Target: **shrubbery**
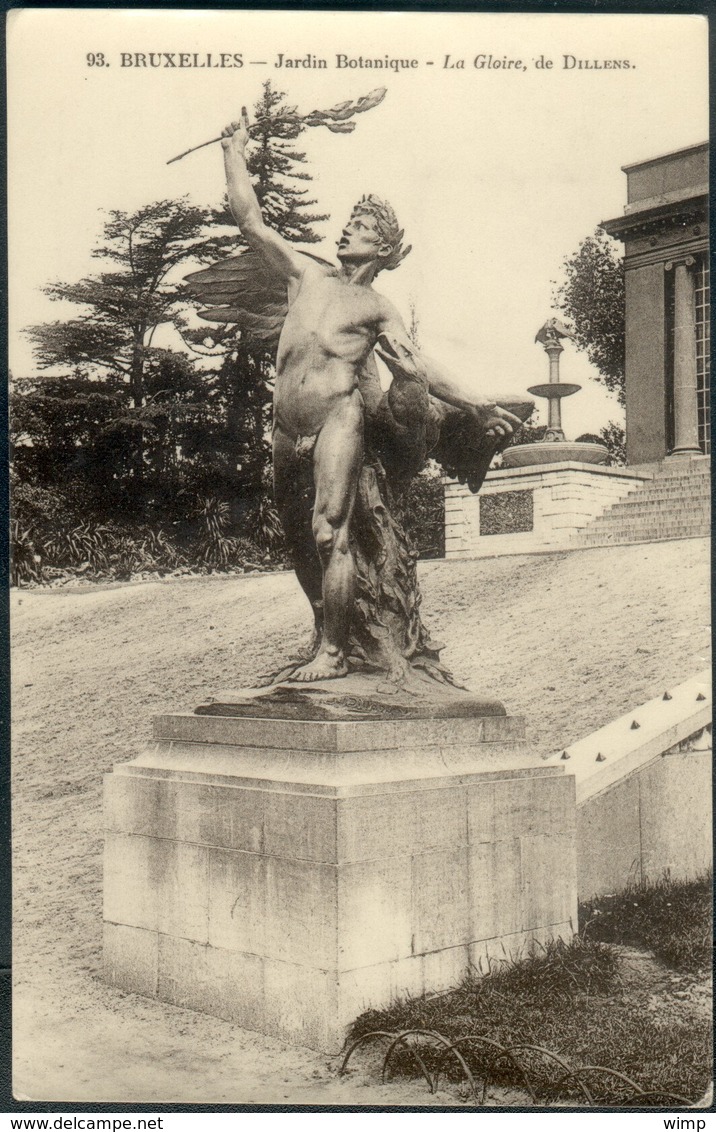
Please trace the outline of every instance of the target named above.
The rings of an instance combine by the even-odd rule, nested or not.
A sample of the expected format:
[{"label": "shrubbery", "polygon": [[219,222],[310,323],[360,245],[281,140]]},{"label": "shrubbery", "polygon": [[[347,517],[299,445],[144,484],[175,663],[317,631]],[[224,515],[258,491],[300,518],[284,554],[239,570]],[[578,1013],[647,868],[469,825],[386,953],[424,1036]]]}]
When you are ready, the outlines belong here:
[{"label": "shrubbery", "polygon": [[263,547],[253,538],[232,533],[228,505],[212,496],[198,500],[190,521],[171,533],[151,525],[81,518],[70,500],[59,493],[29,485],[18,484],[13,492],[13,517],[11,523],[11,585],[48,584],[58,579],[75,577],[95,581],[101,580],[124,581],[136,575],[152,573],[161,576],[173,572],[261,569],[284,565],[282,544],[273,531],[273,546],[263,539]]},{"label": "shrubbery", "polygon": [[403,517],[405,530],[411,539],[421,559],[441,558],[445,555],[444,491],[440,474],[435,466],[429,467],[412,481],[403,504]]}]

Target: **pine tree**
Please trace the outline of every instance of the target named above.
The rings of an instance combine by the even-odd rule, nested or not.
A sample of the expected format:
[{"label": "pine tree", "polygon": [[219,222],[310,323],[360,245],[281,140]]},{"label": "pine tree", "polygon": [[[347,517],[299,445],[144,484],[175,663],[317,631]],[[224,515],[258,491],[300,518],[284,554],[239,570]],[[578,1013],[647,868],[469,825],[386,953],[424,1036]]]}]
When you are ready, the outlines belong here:
[{"label": "pine tree", "polygon": [[152,359],[152,337],[159,324],[173,321],[181,300],[182,288],[167,277],[183,261],[202,252],[202,236],[210,214],[204,209],[190,206],[186,200],[156,202],[131,214],[112,210],[104,229],[104,241],[92,252],[93,257],[117,264],[119,270],[102,272],[73,284],[55,283],[43,289],[51,299],[69,301],[88,312],[76,318],[32,327],[27,332],[34,341],[40,368],[63,366],[81,367],[87,375],[118,378],[128,386],[131,407],[137,411],[145,404],[147,371]]},{"label": "pine tree", "polygon": [[312,180],[311,174],[297,167],[307,162],[306,153],[296,149],[291,143],[305,130],[305,126],[281,122],[276,116],[285,105],[286,93],[274,90],[268,79],[263,85],[262,95],[253,109],[259,136],[258,144],[252,144],[247,151],[247,164],[265,222],[290,241],[309,244],[318,242],[321,238],[311,225],[328,220],[328,215],[306,211],[318,202],[308,196],[309,190],[297,187],[293,182],[308,182]]},{"label": "pine tree", "polygon": [[104,228],[104,238],[92,255],[113,267],[74,283],[55,283],[44,289],[52,299],[69,302],[81,309],[76,317],[28,328],[40,369],[68,367],[64,376],[21,383],[22,397],[15,397],[15,410],[32,425],[27,437],[35,449],[35,471],[40,480],[51,473],[55,484],[79,476],[101,509],[140,510],[152,505],[158,483],[181,442],[182,426],[194,415],[196,423],[208,414],[196,387],[195,366],[182,352],[156,348],[151,342],[159,325],[174,322],[183,306],[183,289],[176,270],[186,259],[206,255],[204,235],[210,213],[180,200],[156,202],[133,213],[111,211]]}]

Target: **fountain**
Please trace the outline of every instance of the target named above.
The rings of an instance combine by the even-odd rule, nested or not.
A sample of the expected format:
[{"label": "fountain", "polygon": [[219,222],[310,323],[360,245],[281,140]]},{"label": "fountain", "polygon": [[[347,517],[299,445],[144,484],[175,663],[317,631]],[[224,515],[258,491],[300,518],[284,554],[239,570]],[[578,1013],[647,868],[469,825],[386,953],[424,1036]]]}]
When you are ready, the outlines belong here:
[{"label": "fountain", "polygon": [[572,334],[555,318],[550,318],[537,333],[535,340],[543,345],[549,359],[549,383],[531,386],[528,393],[548,399],[548,424],[543,442],[517,445],[508,448],[503,455],[502,466],[506,468],[525,467],[571,461],[592,464],[605,464],[607,459],[607,447],[601,444],[566,440],[561,421],[561,400],[578,392],[581,388],[580,384],[560,382],[559,371],[560,356],[563,351],[562,338],[573,338]]}]

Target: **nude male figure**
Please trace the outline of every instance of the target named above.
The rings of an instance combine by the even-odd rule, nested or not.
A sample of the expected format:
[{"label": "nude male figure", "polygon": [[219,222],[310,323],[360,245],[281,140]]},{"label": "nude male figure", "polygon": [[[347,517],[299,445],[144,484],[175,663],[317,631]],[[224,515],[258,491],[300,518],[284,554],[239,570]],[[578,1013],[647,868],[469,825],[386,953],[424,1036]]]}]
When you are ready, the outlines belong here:
[{"label": "nude male figure", "polygon": [[[356,589],[356,570],[348,536],[364,452],[364,406],[358,378],[374,346],[388,354],[394,372],[402,359],[407,374],[423,374],[433,396],[478,416],[488,435],[508,437],[522,422],[492,401],[465,392],[416,351],[394,306],[371,287],[375,276],[394,256],[399,231],[390,206],[374,207],[373,197],[355,207],[338,245],[339,270],[328,268],[302,255],[264,222],[246,167],[245,150],[249,138],[246,108],[241,118],[221,131],[230,209],[247,243],[263,260],[268,270],[287,284],[288,312],[279,340],[274,398],[273,457],[275,499],[294,557],[297,576],[314,609],[320,642],[315,657],[291,676],[293,680],[304,681],[340,677],[347,673],[346,654]],[[315,491],[311,530],[321,566],[320,574],[309,544],[298,535],[300,498],[297,488],[305,458],[311,458]]]}]

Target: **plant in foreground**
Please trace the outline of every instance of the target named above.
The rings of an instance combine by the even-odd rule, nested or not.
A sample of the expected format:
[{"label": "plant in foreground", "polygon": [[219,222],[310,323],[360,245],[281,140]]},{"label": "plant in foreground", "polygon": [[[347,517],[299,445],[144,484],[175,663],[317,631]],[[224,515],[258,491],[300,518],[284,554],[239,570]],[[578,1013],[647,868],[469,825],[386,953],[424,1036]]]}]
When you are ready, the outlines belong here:
[{"label": "plant in foreground", "polygon": [[[641,1087],[696,1098],[701,1096],[710,1079],[711,1053],[711,1028],[708,1022],[683,1013],[683,1019],[664,1026],[624,984],[619,954],[608,945],[578,936],[569,944],[556,940],[533,955],[480,978],[471,977],[447,994],[398,1002],[386,1010],[365,1012],[353,1025],[350,1040],[374,1030],[397,1032],[412,1029],[436,1031],[452,1042],[468,1034],[482,1036],[505,1046],[536,1045],[555,1053],[574,1067],[600,1065],[627,1075]],[[555,1094],[555,1062],[530,1055],[530,1075],[536,1096],[578,1100],[579,1091],[573,1079],[564,1080]],[[505,1059],[489,1071],[493,1084],[523,1089],[524,1074]],[[490,1060],[484,1046],[476,1045],[461,1049],[473,1072],[484,1077]],[[414,1072],[415,1064],[411,1052],[396,1050],[393,1071]],[[436,1050],[420,1048],[427,1067],[436,1066]]]},{"label": "plant in foreground", "polygon": [[646,881],[631,885],[623,892],[598,898],[580,906],[580,921],[584,935],[593,940],[648,948],[657,957],[678,970],[695,971],[710,968],[712,959],[712,920],[713,881],[710,873],[690,881],[675,881],[667,874],[657,881]]}]

